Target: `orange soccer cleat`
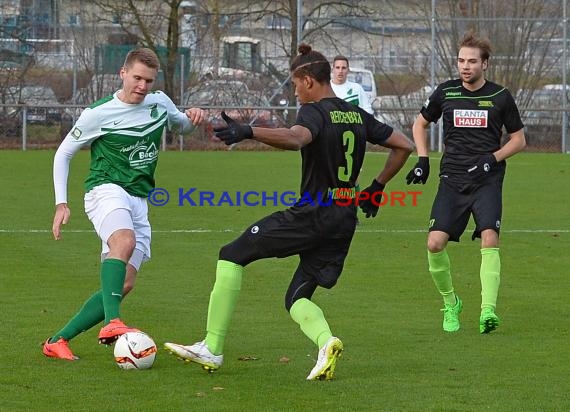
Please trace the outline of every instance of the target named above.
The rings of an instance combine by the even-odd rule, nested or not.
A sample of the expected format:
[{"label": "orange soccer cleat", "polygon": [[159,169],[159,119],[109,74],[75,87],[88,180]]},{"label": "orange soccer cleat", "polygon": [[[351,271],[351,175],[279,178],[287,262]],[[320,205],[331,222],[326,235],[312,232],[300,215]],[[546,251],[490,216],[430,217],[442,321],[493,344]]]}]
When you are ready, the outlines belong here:
[{"label": "orange soccer cleat", "polygon": [[75,356],[70,349],[67,341],[62,338],[53,343],[49,343],[51,338],[49,338],[42,344],[42,351],[45,356],[73,361],[79,359],[79,357]]},{"label": "orange soccer cleat", "polygon": [[98,338],[100,344],[108,345],[112,344],[122,335],[128,332],[138,332],[141,330],[134,328],[125,325],[120,319],[116,318],[111,320],[108,324],[101,329]]}]

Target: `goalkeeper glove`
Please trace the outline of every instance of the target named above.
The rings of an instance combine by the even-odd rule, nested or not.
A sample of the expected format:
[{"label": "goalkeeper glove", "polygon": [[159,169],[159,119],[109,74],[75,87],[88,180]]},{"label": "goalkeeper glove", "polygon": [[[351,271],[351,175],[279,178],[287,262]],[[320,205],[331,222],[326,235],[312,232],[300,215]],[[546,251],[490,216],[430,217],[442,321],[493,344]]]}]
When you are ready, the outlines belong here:
[{"label": "goalkeeper glove", "polygon": [[468,174],[474,179],[480,179],[484,178],[489,175],[490,172],[494,169],[497,164],[497,160],[493,154],[487,154],[489,155],[484,155],[479,158],[476,164],[475,164],[467,170]]},{"label": "goalkeeper glove", "polygon": [[223,110],[221,114],[223,120],[227,123],[227,127],[214,128],[215,136],[225,143],[227,145],[231,145],[239,142],[245,139],[249,139],[253,137],[253,132],[251,126],[244,124],[240,124],[226,114]]},{"label": "goalkeeper glove", "polygon": [[374,194],[380,192],[384,191],[385,185],[381,183],[379,183],[375,178],[370,185],[361,192],[363,193],[367,193],[370,195],[360,203],[360,207],[364,214],[366,218],[373,217],[377,215],[382,197]]},{"label": "goalkeeper glove", "polygon": [[407,184],[413,183],[416,184],[420,183],[425,184],[428,180],[430,169],[429,161],[429,157],[425,156],[420,156],[414,168],[410,170],[406,177]]}]

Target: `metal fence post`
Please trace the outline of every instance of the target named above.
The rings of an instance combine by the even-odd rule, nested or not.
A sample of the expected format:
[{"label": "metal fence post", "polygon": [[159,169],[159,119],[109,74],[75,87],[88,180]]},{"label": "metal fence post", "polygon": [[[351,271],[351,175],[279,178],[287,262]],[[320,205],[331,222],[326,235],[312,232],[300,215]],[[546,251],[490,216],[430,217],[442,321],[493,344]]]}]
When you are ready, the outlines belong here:
[{"label": "metal fence post", "polygon": [[567,153],[567,144],[568,118],[567,103],[568,97],[567,74],[567,62],[568,54],[567,49],[568,45],[567,36],[567,0],[563,0],[563,51],[562,84],[563,90],[561,91],[562,95],[562,107],[563,111],[562,124],[561,145],[562,153]]},{"label": "metal fence post", "polygon": [[25,106],[23,107],[22,118],[22,150],[25,151],[27,147],[27,107]]}]

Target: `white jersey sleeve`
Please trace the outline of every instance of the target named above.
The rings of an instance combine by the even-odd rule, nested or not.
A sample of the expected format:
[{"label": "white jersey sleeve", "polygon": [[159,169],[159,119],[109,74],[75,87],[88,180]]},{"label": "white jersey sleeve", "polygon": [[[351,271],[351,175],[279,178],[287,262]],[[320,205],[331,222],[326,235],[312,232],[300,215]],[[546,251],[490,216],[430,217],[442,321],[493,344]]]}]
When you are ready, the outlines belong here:
[{"label": "white jersey sleeve", "polygon": [[100,135],[100,129],[98,125],[97,113],[87,107],[81,114],[74,126],[64,139],[58,148],[54,157],[53,170],[53,178],[55,197],[55,204],[67,203],[67,184],[71,159],[83,147],[88,145]]},{"label": "white jersey sleeve", "polygon": [[184,112],[181,112],[167,95],[161,92],[158,92],[161,97],[163,101],[162,102],[166,108],[168,115],[168,127],[170,130],[174,126],[178,127],[183,133],[188,133],[194,130],[195,126],[191,123],[189,119]]}]

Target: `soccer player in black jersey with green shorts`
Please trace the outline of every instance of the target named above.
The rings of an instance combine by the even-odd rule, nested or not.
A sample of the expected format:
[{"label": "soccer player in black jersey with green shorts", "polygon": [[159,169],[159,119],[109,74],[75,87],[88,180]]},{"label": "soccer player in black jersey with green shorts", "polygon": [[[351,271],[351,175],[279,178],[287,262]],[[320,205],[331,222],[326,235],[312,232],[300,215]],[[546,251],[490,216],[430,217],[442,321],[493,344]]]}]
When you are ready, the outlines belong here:
[{"label": "soccer player in black jersey with green shorts", "polygon": [[[356,226],[356,203],[352,197],[359,196],[361,207],[367,217],[377,216],[379,198],[370,195],[382,191],[385,185],[402,168],[413,149],[412,141],[389,126],[379,122],[370,114],[354,105],[336,97],[330,85],[331,65],[324,56],[302,43],[290,69],[297,98],[301,104],[295,124],[290,128],[268,129],[239,124],[221,112],[228,126],[216,130],[216,136],[227,144],[234,144],[246,138],[254,139],[277,148],[302,151],[302,177],[299,201],[291,208],[274,213],[252,224],[237,239],[221,248],[217,265],[216,278],[210,297],[206,335],[203,341],[187,346],[167,342],[164,347],[181,358],[199,363],[209,371],[217,370],[223,362],[224,341],[240,291],[245,266],[259,259],[299,255],[299,263],[285,296],[285,306],[293,320],[298,323],[303,333],[319,347],[318,359],[307,380],[320,380],[332,378],[337,359],[343,350],[343,342],[333,335],[321,309],[311,299],[317,287],[332,288],[340,276]],[[354,186],[363,162],[367,142],[384,146],[391,149],[384,168],[363,193],[355,194]]]},{"label": "soccer player in black jersey with green shorts", "polygon": [[[526,145],[522,122],[515,102],[510,92],[506,88],[485,79],[484,74],[488,66],[491,48],[488,40],[468,32],[460,44],[457,61],[460,78],[440,84],[423,106],[413,126],[413,137],[417,146],[418,162],[407,176],[407,183],[426,183],[429,175],[429,163],[426,131],[430,123],[443,118],[443,142],[445,147],[441,162],[439,187],[431,211],[427,244],[429,270],[437,288],[443,298],[443,329],[448,332],[457,332],[460,327],[459,317],[463,304],[454,290],[450,268],[450,261],[446,248],[448,241],[458,241],[466,228],[469,218],[473,215],[476,226],[472,239],[481,238],[481,263],[480,270],[481,292],[481,312],[479,322],[480,333],[489,333],[497,328],[500,322],[495,312],[500,281],[499,236],[502,212],[502,188],[506,167],[506,159],[521,151]],[[511,137],[501,148],[501,140],[503,127]]]}]

